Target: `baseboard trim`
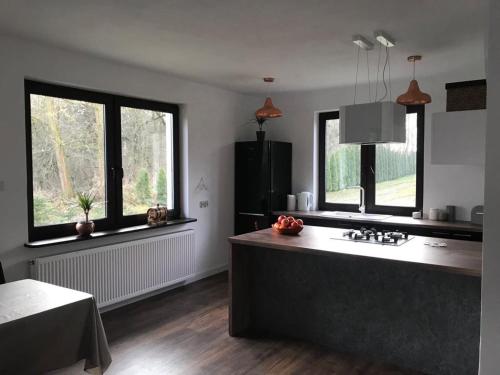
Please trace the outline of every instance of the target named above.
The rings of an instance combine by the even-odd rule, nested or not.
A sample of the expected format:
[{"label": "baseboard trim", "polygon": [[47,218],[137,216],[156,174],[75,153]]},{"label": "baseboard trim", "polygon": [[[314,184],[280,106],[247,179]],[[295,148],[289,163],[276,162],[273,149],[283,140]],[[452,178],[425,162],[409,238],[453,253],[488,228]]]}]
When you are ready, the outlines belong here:
[{"label": "baseboard trim", "polygon": [[188,284],[192,283],[211,276],[228,270],[228,264],[224,264],[202,272],[198,273],[197,273],[186,280],[185,285]]},{"label": "baseboard trim", "polygon": [[124,301],[121,301],[115,304],[101,307],[99,310],[100,314],[109,311],[140,301],[165,292],[171,290],[184,286],[209,277],[222,272],[227,271],[229,265],[224,264],[205,271],[200,272],[195,274],[180,282],[144,294]]}]

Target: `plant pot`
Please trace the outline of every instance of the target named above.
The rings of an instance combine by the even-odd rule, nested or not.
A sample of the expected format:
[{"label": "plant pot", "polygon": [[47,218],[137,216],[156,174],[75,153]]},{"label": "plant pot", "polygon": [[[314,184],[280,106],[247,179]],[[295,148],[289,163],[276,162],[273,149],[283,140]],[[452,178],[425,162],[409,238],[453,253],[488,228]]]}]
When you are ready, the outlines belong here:
[{"label": "plant pot", "polygon": [[88,237],[94,232],[95,226],[94,222],[92,221],[84,222],[86,221],[81,221],[76,224],[76,232],[77,230],[79,236],[82,237]]},{"label": "plant pot", "polygon": [[265,131],[256,131],[257,139],[258,142],[263,142],[265,138]]}]

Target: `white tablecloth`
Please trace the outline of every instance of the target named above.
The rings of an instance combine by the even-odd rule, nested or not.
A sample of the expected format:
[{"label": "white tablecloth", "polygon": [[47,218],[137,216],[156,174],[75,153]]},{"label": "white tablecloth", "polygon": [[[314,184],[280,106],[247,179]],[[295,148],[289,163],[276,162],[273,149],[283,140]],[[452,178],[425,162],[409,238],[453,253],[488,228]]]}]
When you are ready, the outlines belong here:
[{"label": "white tablecloth", "polygon": [[85,358],[85,371],[94,374],[102,374],[112,362],[105,333],[93,296],[89,294],[33,280],[27,279],[0,285],[0,374],[37,374],[68,366]]}]

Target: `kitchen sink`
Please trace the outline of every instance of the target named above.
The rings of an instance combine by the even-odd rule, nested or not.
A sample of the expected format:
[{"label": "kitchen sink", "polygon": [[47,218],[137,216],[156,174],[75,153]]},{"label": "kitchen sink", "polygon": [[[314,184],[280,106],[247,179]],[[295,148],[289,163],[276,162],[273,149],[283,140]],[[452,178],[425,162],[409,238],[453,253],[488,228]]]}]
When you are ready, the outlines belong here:
[{"label": "kitchen sink", "polygon": [[349,219],[360,220],[372,220],[379,221],[384,220],[391,217],[392,215],[375,214],[351,212],[337,211],[325,211],[320,215],[324,216],[329,217]]}]

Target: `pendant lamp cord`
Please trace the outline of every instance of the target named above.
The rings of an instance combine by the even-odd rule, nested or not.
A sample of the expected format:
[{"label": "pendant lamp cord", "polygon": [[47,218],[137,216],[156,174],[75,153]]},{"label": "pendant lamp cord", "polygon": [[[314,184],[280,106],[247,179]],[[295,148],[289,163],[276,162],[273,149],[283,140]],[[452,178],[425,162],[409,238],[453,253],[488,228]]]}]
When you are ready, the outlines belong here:
[{"label": "pendant lamp cord", "polygon": [[357,58],[356,73],[355,78],[354,95],[353,104],[356,104],[357,89],[358,79],[359,66],[360,52],[360,48],[358,45],[357,52]]},{"label": "pendant lamp cord", "polygon": [[381,55],[381,44],[379,44],[378,60],[377,67],[376,83],[375,90],[375,102],[377,101],[378,97],[379,76],[380,69]]},{"label": "pendant lamp cord", "polygon": [[388,47],[386,47],[386,56],[384,66],[382,72],[382,82],[384,86],[385,91],[384,96],[378,101],[382,101],[387,97],[388,91],[388,87],[385,78],[385,73],[388,62],[389,56],[388,51]]},{"label": "pendant lamp cord", "polygon": [[369,98],[368,102],[371,102],[371,86],[370,75],[369,58],[368,50],[366,50],[366,56],[367,70],[368,84],[368,88]]},{"label": "pendant lamp cord", "polygon": [[390,56],[390,49],[386,47],[388,60],[388,64],[389,82],[389,98],[391,102],[392,100],[392,91],[391,74]]},{"label": "pendant lamp cord", "polygon": [[415,80],[415,65],[416,61],[417,60],[413,59],[413,80]]}]

